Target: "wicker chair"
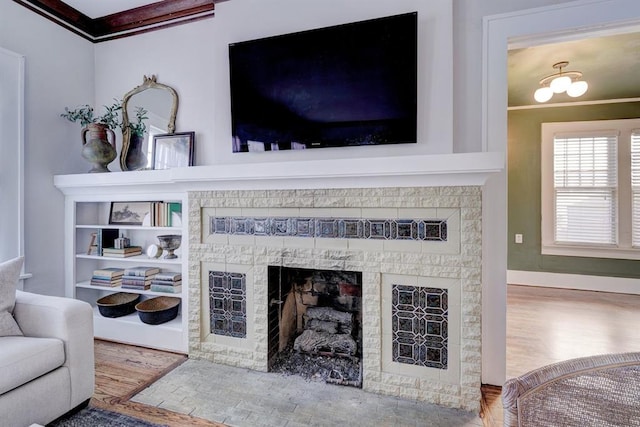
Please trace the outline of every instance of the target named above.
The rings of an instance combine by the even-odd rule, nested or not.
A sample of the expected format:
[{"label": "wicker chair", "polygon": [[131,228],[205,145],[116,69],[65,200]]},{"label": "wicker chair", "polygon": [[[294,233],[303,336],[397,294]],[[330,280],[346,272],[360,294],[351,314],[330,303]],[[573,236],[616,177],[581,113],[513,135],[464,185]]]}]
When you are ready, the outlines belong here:
[{"label": "wicker chair", "polygon": [[640,352],[608,355],[600,355],[569,360],[542,367],[516,378],[508,380],[504,385],[502,391],[505,427],[557,427],[574,426],[578,427],[599,426],[640,426]]}]

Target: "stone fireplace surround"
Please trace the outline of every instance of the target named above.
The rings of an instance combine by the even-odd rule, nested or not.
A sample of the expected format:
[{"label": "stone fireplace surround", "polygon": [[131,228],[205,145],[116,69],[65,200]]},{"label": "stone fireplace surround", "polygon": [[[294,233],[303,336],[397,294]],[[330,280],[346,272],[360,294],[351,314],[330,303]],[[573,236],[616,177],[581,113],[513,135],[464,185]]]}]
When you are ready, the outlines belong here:
[{"label": "stone fireplace surround", "polygon": [[[363,272],[363,390],[474,411],[479,411],[481,367],[481,265],[482,244],[481,229],[481,186],[455,186],[319,189],[189,191],[189,356],[262,371],[267,371],[267,286],[269,266],[355,271]],[[415,365],[393,355],[394,340],[392,320],[396,317],[392,289],[436,289],[447,294],[447,310],[446,363],[443,368]],[[275,218],[291,220],[311,218],[369,220],[446,220],[446,240],[400,239],[388,236],[346,237],[342,235],[269,235],[241,232],[213,232],[210,218],[262,219]],[[242,338],[212,334],[210,329],[208,276],[211,271],[243,274],[246,279],[246,336]]]}]

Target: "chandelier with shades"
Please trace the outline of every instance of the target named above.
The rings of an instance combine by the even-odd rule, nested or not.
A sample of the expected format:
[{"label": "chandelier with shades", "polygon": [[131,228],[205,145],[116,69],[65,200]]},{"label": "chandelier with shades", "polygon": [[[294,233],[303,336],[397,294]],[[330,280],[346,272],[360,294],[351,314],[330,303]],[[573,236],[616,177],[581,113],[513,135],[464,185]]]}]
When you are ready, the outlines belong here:
[{"label": "chandelier with shades", "polygon": [[562,61],[557,63],[553,64],[553,68],[559,71],[555,73],[547,76],[540,80],[541,87],[536,90],[534,94],[534,99],[538,102],[543,103],[549,101],[555,93],[560,93],[565,92],[571,97],[578,97],[583,95],[588,90],[588,85],[586,81],[582,80],[582,73],[578,71],[564,71],[563,68],[568,67],[569,61]]}]

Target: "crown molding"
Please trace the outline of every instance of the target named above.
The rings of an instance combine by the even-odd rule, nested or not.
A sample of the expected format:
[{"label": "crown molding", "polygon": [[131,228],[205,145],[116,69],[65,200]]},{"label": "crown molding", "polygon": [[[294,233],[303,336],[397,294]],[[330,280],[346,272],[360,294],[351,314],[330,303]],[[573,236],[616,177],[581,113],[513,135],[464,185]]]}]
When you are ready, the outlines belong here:
[{"label": "crown molding", "polygon": [[93,19],[76,10],[60,0],[13,0],[17,3],[94,43],[125,37],[198,20],[213,17],[215,4],[225,0],[166,0]]}]

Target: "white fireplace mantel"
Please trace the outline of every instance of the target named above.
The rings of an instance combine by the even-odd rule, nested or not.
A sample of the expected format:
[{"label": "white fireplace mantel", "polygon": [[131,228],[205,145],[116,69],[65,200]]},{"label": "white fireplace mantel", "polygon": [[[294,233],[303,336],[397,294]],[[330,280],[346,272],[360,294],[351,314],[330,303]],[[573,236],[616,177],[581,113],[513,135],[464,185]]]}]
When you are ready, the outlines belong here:
[{"label": "white fireplace mantel", "polygon": [[467,153],[369,158],[230,164],[170,169],[89,174],[54,175],[54,185],[66,195],[94,194],[97,187],[108,192],[128,193],[180,191],[254,189],[304,189],[401,187],[483,185],[489,175],[502,171],[505,166],[504,152],[482,152],[478,153]]}]

